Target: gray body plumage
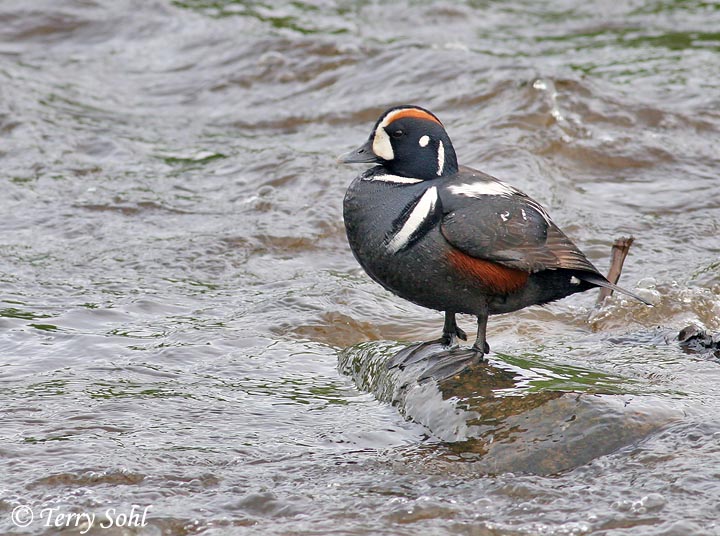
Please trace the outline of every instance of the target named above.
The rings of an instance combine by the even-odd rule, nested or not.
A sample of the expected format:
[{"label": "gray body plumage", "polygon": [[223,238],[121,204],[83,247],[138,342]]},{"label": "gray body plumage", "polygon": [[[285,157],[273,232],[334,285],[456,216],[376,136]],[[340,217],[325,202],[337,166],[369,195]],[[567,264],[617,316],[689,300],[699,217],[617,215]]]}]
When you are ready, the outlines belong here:
[{"label": "gray body plumage", "polygon": [[[349,243],[357,260],[371,277],[390,291],[421,306],[444,311],[473,314],[498,314],[514,311],[530,305],[546,303],[597,285],[582,279],[586,275],[605,279],[564,234],[546,216],[539,205],[516,190],[513,196],[487,195],[468,197],[451,193],[453,186],[459,187],[465,184],[500,183],[491,177],[465,167],[454,176],[409,184],[373,180],[373,176],[385,174],[380,166],[369,170],[354,180],[347,191],[344,202],[344,216]],[[469,255],[530,272],[527,284],[521,289],[509,295],[491,295],[475,277],[463,274],[449,264],[447,258],[450,248],[457,248]],[[393,233],[402,223],[402,212],[413,206],[428,189],[437,187],[439,202],[427,220],[430,224],[402,250],[392,253],[387,247]]]}]

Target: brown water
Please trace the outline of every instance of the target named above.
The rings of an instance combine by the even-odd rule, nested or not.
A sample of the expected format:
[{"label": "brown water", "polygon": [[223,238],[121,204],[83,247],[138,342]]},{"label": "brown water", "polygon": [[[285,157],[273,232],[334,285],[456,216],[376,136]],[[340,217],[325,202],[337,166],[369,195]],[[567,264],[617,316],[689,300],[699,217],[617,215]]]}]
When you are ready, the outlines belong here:
[{"label": "brown water", "polygon": [[[712,354],[685,354],[673,338],[688,323],[720,331],[720,5],[715,2],[662,0],[463,2],[334,2],[7,0],[0,4],[0,379],[0,533],[57,534],[53,523],[72,526],[62,534],[176,534],[701,535],[720,534],[720,362]],[[494,473],[463,461],[428,428],[403,418],[397,408],[363,391],[337,369],[339,352],[364,340],[431,340],[441,330],[441,315],[404,303],[367,279],[346,246],[341,214],[343,192],[358,169],[336,166],[334,156],[363,142],[381,110],[406,101],[432,109],[447,126],[461,162],[487,171],[534,195],[602,270],[606,268],[612,239],[632,233],[636,239],[620,281],[657,301],[653,309],[618,298],[595,312],[593,293],[491,320],[488,338],[498,360],[527,358],[547,370],[570,366],[612,377],[619,395],[658,401],[683,417],[641,439],[559,474]],[[144,527],[107,528],[106,511],[118,524],[134,505],[148,510]],[[24,529],[14,525],[11,514],[24,505],[35,515]],[[76,525],[70,514],[96,513],[94,526]]]}]

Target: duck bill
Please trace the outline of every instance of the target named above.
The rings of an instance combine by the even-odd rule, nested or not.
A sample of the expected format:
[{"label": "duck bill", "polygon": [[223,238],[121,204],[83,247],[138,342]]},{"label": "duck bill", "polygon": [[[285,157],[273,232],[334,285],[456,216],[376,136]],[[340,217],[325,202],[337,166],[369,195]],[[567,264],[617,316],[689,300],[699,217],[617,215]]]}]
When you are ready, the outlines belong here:
[{"label": "duck bill", "polygon": [[341,155],[337,158],[337,162],[345,164],[364,163],[380,163],[383,161],[374,154],[372,147],[372,138],[365,143],[365,144],[354,150]]}]

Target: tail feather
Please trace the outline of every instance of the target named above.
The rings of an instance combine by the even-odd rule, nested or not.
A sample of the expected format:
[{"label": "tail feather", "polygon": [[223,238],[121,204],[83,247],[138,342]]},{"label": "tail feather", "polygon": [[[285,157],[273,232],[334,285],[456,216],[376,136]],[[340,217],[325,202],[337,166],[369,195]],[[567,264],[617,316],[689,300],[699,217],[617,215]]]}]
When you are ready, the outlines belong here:
[{"label": "tail feather", "polygon": [[580,279],[592,284],[625,294],[638,300],[648,306],[653,306],[653,304],[634,293],[612,283],[599,274],[595,274],[587,272],[583,272],[575,275]]}]

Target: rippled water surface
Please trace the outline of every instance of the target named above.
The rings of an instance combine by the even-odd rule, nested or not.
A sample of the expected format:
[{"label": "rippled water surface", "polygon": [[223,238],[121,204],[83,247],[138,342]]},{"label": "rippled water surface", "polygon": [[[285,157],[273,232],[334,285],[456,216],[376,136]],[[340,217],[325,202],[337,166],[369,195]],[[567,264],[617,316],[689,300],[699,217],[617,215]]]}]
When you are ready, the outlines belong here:
[{"label": "rippled water surface", "polygon": [[[31,2],[8,0],[0,4],[0,458],[0,533],[57,534],[55,523],[72,525],[62,534],[224,534],[720,535],[720,361],[712,354],[683,352],[676,333],[690,323],[720,331],[720,4],[697,0],[383,2],[332,1],[273,3],[233,0],[50,0]],[[636,237],[620,282],[655,299],[654,309],[616,297],[597,311],[592,293],[490,320],[492,358],[552,370],[573,367],[614,378],[612,389],[671,408],[680,418],[612,452],[555,475],[488,471],[466,461],[450,443],[338,370],[339,355],[361,342],[430,340],[439,334],[442,315],[410,305],[382,290],[360,270],[346,244],[341,213],[343,192],[358,169],[337,166],[334,156],[361,143],[384,108],[407,101],[432,109],[447,126],[461,162],[490,172],[537,198],[602,271],[607,268],[611,241],[624,234]],[[109,508],[129,514],[133,504],[149,509],[144,526],[103,528],[100,517]],[[11,514],[23,505],[35,515],[22,529]],[[59,515],[97,513],[92,528]]]}]

